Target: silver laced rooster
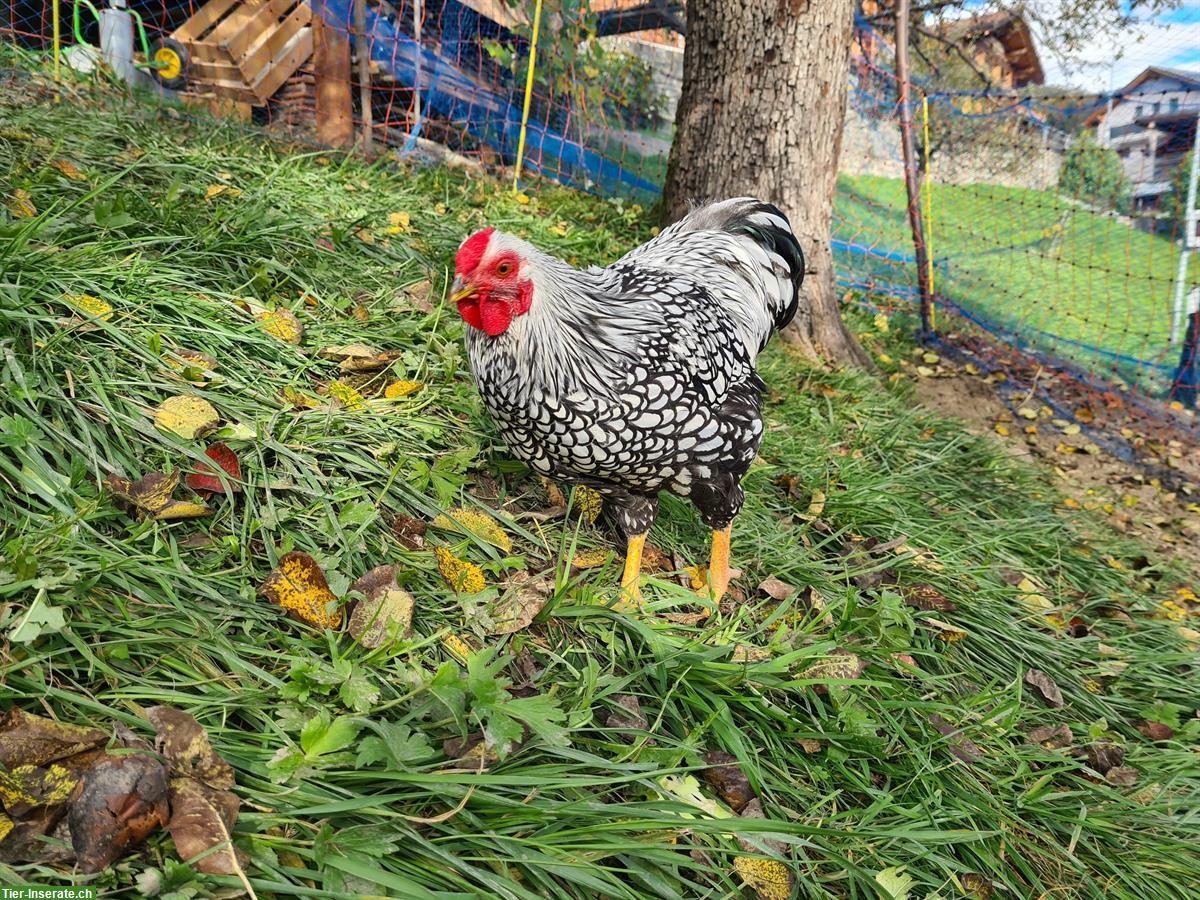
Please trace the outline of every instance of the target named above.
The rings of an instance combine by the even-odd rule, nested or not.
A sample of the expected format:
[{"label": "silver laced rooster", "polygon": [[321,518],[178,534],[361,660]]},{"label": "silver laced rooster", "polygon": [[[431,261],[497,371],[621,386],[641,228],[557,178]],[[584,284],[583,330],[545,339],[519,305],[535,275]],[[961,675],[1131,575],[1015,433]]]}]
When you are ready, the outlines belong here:
[{"label": "silver laced rooster", "polygon": [[452,299],[467,326],[466,347],[474,377],[487,409],[512,452],[540,474],[597,490],[628,544],[622,586],[625,597],[638,602],[642,550],[663,490],[691,500],[713,533],[708,588],[718,600],[728,588],[730,529],[745,499],[740,482],[755,457],[764,432],[761,411],[764,386],[753,364],[773,332],[786,326],[796,313],[804,270],[803,254],[785,215],[775,205],[741,197],[699,208],[606,268],[577,269],[514,236],[488,228],[467,237],[457,252]]}]

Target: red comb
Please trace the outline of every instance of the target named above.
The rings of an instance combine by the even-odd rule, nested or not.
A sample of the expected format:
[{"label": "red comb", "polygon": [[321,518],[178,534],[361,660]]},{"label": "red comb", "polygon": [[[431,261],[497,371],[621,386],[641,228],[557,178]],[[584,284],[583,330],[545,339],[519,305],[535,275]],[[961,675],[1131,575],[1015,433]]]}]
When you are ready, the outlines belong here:
[{"label": "red comb", "polygon": [[495,229],[490,226],[474,234],[463,242],[455,257],[456,272],[459,276],[470,274],[478,266],[486,251],[491,236]]}]

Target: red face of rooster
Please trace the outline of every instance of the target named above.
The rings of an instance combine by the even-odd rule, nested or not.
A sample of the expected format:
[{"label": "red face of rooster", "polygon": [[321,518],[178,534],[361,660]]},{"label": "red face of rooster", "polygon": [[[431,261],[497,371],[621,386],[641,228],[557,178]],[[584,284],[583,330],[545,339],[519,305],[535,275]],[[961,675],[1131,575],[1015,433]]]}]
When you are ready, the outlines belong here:
[{"label": "red face of rooster", "polygon": [[507,248],[494,228],[486,228],[467,238],[460,247],[455,258],[456,274],[450,299],[457,304],[458,311],[468,325],[493,337],[504,333],[512,324],[515,318],[528,312],[532,302],[533,284],[527,277],[523,277],[524,261],[515,250]]}]

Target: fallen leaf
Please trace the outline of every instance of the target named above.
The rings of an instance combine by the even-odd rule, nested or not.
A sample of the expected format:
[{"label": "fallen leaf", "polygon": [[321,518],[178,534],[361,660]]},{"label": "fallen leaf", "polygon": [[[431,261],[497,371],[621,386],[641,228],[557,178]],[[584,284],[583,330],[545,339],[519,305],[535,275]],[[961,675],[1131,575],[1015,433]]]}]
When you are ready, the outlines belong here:
[{"label": "fallen leaf", "polygon": [[59,722],[32,714],[15,707],[0,715],[0,766],[8,770],[23,766],[42,766],[72,757],[106,743],[108,734],[98,729]]},{"label": "fallen leaf", "polygon": [[818,753],[821,749],[821,745],[819,741],[813,739],[803,738],[797,740],[798,744],[805,753],[811,755]]},{"label": "fallen leaf", "polygon": [[342,380],[336,380],[329,384],[328,391],[329,395],[339,402],[342,407],[353,412],[359,412],[368,408],[367,399],[355,388]]},{"label": "fallen leaf", "polygon": [[949,724],[937,713],[928,715],[928,720],[947,740],[947,748],[951,754],[960,760],[967,763],[976,762],[982,758],[983,754],[979,747],[972,741],[961,736],[961,730]]},{"label": "fallen leaf", "polygon": [[1077,421],[1084,424],[1090,424],[1094,422],[1095,418],[1093,411],[1087,407],[1082,407],[1075,410],[1074,415]]},{"label": "fallen leaf", "polygon": [[1055,608],[1053,603],[1041,593],[1041,588],[1028,576],[1023,576],[1016,586],[1018,593],[1018,599],[1029,611],[1043,614]]},{"label": "fallen leaf", "polygon": [[[486,770],[501,759],[498,752],[490,746],[483,733],[476,732],[465,737],[453,738],[443,741],[443,752],[456,766],[475,771]],[[518,749],[514,745],[513,750]]]},{"label": "fallen leaf", "polygon": [[1111,768],[1105,775],[1105,781],[1114,786],[1123,787],[1130,787],[1135,784],[1139,773],[1137,769],[1122,766]]},{"label": "fallen leaf", "polygon": [[880,888],[881,894],[889,900],[909,900],[915,880],[910,876],[904,873],[904,867],[891,867],[876,873],[875,880]]},{"label": "fallen leaf", "polygon": [[922,583],[905,587],[902,592],[906,606],[926,611],[951,612],[956,611],[956,605],[946,597],[942,592],[930,584]]},{"label": "fallen leaf", "polygon": [[607,563],[612,556],[612,551],[601,548],[577,551],[571,559],[571,568],[577,571],[600,567]]},{"label": "fallen leaf", "polygon": [[113,316],[113,307],[107,302],[89,294],[73,294],[67,293],[62,295],[63,302],[73,310],[77,312],[102,321],[110,321]]},{"label": "fallen leaf", "polygon": [[236,796],[230,792],[215,790],[191,778],[181,777],[172,779],[169,785],[171,816],[166,826],[172,837],[181,860],[198,871],[208,874],[238,876],[248,897],[254,898],[255,894],[238,860],[236,851],[231,842],[231,834],[238,817],[239,804]]},{"label": "fallen leaf", "polygon": [[1088,766],[1099,774],[1104,775],[1112,769],[1123,765],[1125,758],[1125,751],[1122,746],[1105,741],[1098,741],[1086,746],[1084,750]]},{"label": "fallen leaf", "polygon": [[227,791],[233,787],[235,782],[233,769],[212,747],[207,733],[194,717],[173,707],[162,705],[147,709],[146,715],[156,733],[156,750],[166,758],[173,774],[195,779],[217,790]]},{"label": "fallen leaf", "polygon": [[921,624],[927,625],[933,627],[937,632],[937,638],[947,643],[952,643],[960,641],[966,638],[968,634],[966,630],[954,625],[929,617],[925,617],[919,620]]},{"label": "fallen leaf", "polygon": [[284,402],[296,409],[313,409],[318,408],[321,404],[317,399],[289,386],[282,389],[281,396]]},{"label": "fallen leaf", "polygon": [[734,647],[730,657],[730,662],[741,663],[750,663],[766,661],[772,658],[770,651],[764,648],[752,645],[742,643],[738,643]]},{"label": "fallen leaf", "polygon": [[154,513],[153,518],[159,521],[169,521],[200,518],[211,515],[211,509],[202,503],[178,500],[171,500],[166,506]]},{"label": "fallen leaf", "polygon": [[1051,677],[1040,670],[1030,669],[1025,673],[1024,682],[1032,687],[1036,688],[1044,699],[1051,707],[1060,708],[1064,706],[1064,701],[1060,689]]},{"label": "fallen leaf", "polygon": [[544,607],[554,590],[554,576],[549,573],[534,577],[524,571],[513,576],[498,599],[492,605],[490,613],[494,623],[492,634],[510,634],[528,627]]},{"label": "fallen leaf", "polygon": [[812,664],[801,673],[799,678],[803,680],[834,681],[858,679],[863,670],[863,664],[858,656],[848,651],[840,649],[835,649],[826,657]]},{"label": "fallen leaf", "polygon": [[819,517],[824,511],[826,500],[826,496],[823,490],[814,490],[811,496],[810,502],[802,518],[806,517],[813,518]]},{"label": "fallen leaf", "polygon": [[384,391],[384,395],[385,399],[393,400],[405,398],[421,390],[424,386],[422,382],[409,380],[397,380],[387,385]]},{"label": "fallen leaf", "polygon": [[179,395],[163,401],[155,410],[154,419],[156,426],[161,430],[169,432],[187,440],[197,439],[217,428],[220,421],[220,416],[216,409],[204,398],[194,395]]},{"label": "fallen leaf", "polygon": [[1046,749],[1059,749],[1070,747],[1073,741],[1071,729],[1066,724],[1043,726],[1036,728],[1029,732],[1027,736],[1030,742],[1039,744]]},{"label": "fallen leaf", "polygon": [[144,754],[132,754],[118,757],[106,757],[85,773],[67,815],[73,845],[80,869],[87,874],[101,871],[121,857],[127,849],[140,843],[154,830],[166,824],[169,814],[166,773],[158,761]]},{"label": "fallen leaf", "polygon": [[206,448],[205,455],[227,474],[228,490],[216,473],[216,469],[204,463],[198,464],[195,472],[186,477],[187,486],[198,493],[240,493],[241,468],[236,454],[224,443],[216,442]]},{"label": "fallen leaf", "polygon": [[[630,731],[648,731],[649,723],[646,717],[642,712],[638,698],[633,695],[617,695],[612,698],[614,703],[620,708],[621,712],[614,712],[609,715],[606,721],[607,727],[617,730]],[[634,736],[627,736],[628,741],[634,740]]]},{"label": "fallen leaf", "polygon": [[0,771],[0,806],[10,816],[24,817],[36,807],[57,806],[69,799],[79,779],[70,768],[58,763],[52,763],[47,766],[23,765]]},{"label": "fallen leaf", "polygon": [[258,593],[275,603],[291,616],[307,623],[327,628],[336,628],[342,622],[342,610],[337,605],[337,598],[331,591],[323,571],[308,553],[293,551],[280,558],[278,566],[258,589]]},{"label": "fallen leaf", "polygon": [[409,213],[404,211],[389,213],[388,220],[389,224],[387,230],[388,234],[396,234],[407,233],[411,231],[411,219]]},{"label": "fallen leaf", "polygon": [[209,202],[221,196],[227,196],[233,198],[240,196],[242,192],[238,189],[228,185],[218,184],[212,184],[206,188],[204,196],[205,201]]},{"label": "fallen leaf", "polygon": [[1038,418],[1038,414],[1037,410],[1027,407],[1022,407],[1016,410],[1017,415],[1027,420],[1035,420]]},{"label": "fallen leaf", "polygon": [[10,196],[6,205],[15,219],[31,218],[37,216],[38,212],[33,202],[29,191],[17,187]]},{"label": "fallen leaf", "polygon": [[424,535],[427,527],[425,522],[419,519],[402,514],[396,514],[392,521],[392,529],[393,535],[400,544],[410,550],[419,550],[424,548]]},{"label": "fallen leaf", "polygon": [[400,588],[397,582],[397,570],[395,566],[385,565],[374,568],[359,578],[351,585],[351,589],[363,595],[363,599],[356,603],[348,624],[349,633],[365,647],[375,649],[396,638],[407,637],[411,631],[412,620],[415,601],[411,594]]},{"label": "fallen leaf", "polygon": [[603,499],[598,492],[588,486],[578,486],[575,491],[574,498],[574,511],[582,519],[589,524],[594,524],[603,510]]},{"label": "fallen leaf", "polygon": [[983,875],[973,872],[968,872],[963,875],[960,880],[963,889],[971,900],[990,900],[993,894],[993,887],[991,882]]},{"label": "fallen leaf", "polygon": [[760,593],[780,602],[785,601],[796,593],[796,588],[782,581],[774,576],[769,576],[759,584],[757,589]]},{"label": "fallen leaf", "polygon": [[60,173],[63,177],[73,181],[83,181],[87,178],[74,163],[68,160],[59,158],[50,161],[50,166]]},{"label": "fallen leaf", "polygon": [[755,892],[759,900],[788,900],[792,892],[792,873],[781,861],[775,859],[743,856],[739,856],[734,859],[734,867],[737,873]]},{"label": "fallen leaf", "polygon": [[719,751],[704,753],[703,758],[707,767],[700,772],[702,778],[715,790],[722,800],[736,812],[739,812],[757,796],[735,755]]},{"label": "fallen leaf", "polygon": [[171,497],[179,482],[179,474],[177,470],[166,474],[155,472],[149,474],[136,481],[114,476],[107,478],[104,483],[115,498],[138,511],[152,515],[167,507],[172,501]]},{"label": "fallen leaf", "polygon": [[324,359],[338,362],[341,370],[345,372],[370,372],[380,370],[390,365],[402,355],[399,351],[381,352],[374,348],[364,344],[349,344],[319,349],[317,355]]},{"label": "fallen leaf", "polygon": [[1148,739],[1154,741],[1166,741],[1174,737],[1175,731],[1169,726],[1160,722],[1144,721],[1137,726],[1139,732]]},{"label": "fallen leaf", "polygon": [[507,553],[512,551],[511,539],[501,526],[490,516],[476,508],[457,507],[435,517],[431,523],[432,527],[460,532],[476,536],[501,549]]},{"label": "fallen leaf", "polygon": [[286,343],[299,346],[304,336],[304,327],[294,313],[286,309],[277,309],[258,313],[256,317],[261,328],[268,334]]},{"label": "fallen leaf", "polygon": [[434,551],[439,571],[447,585],[454,591],[464,593],[477,593],[486,587],[486,581],[482,571],[476,564],[458,558],[448,549],[444,547],[436,547]]}]

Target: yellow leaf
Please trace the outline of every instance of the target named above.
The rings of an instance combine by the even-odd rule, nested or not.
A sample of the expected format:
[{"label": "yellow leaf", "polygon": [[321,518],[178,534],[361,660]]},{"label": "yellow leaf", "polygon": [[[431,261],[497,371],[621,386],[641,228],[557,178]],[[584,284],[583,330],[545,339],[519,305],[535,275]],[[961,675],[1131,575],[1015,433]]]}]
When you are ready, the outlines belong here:
[{"label": "yellow leaf", "polygon": [[1017,410],[1017,415],[1028,420],[1036,420],[1038,416],[1037,410],[1027,407],[1022,407]]},{"label": "yellow leaf", "polygon": [[888,354],[884,353],[880,353],[876,356],[880,363],[886,364],[890,364],[894,361]]},{"label": "yellow leaf", "polygon": [[698,591],[704,588],[708,585],[708,572],[707,567],[698,565],[686,566],[683,571],[689,578],[689,584],[692,590]]},{"label": "yellow leaf", "polygon": [[607,562],[611,556],[611,551],[603,549],[592,549],[577,552],[573,557],[570,564],[573,568],[582,570],[599,567]]},{"label": "yellow leaf", "polygon": [[449,530],[464,530],[481,538],[507,552],[511,552],[512,548],[511,539],[499,524],[492,518],[483,512],[472,508],[458,507],[438,516],[431,523],[433,527]]},{"label": "yellow leaf", "polygon": [[367,400],[354,388],[342,381],[335,381],[330,383],[328,390],[330,396],[336,399],[345,409],[355,412],[367,409]]},{"label": "yellow leaf", "polygon": [[924,352],[922,355],[923,362],[930,365],[935,365],[940,362],[940,358],[937,353],[929,352]]},{"label": "yellow leaf", "polygon": [[1026,608],[1033,612],[1043,612],[1053,609],[1054,605],[1040,592],[1040,588],[1029,576],[1024,576],[1017,585],[1018,599]]},{"label": "yellow leaf", "polygon": [[1200,631],[1184,626],[1177,626],[1176,630],[1179,635],[1188,645],[1189,650],[1194,651],[1200,651]]},{"label": "yellow leaf", "polygon": [[918,375],[922,377],[931,377],[935,374],[934,370],[922,365],[918,365],[916,368]]},{"label": "yellow leaf", "polygon": [[51,167],[58,171],[64,177],[70,180],[77,181],[82,181],[87,179],[74,163],[68,160],[62,159],[55,159],[50,162]]},{"label": "yellow leaf", "polygon": [[196,502],[175,500],[169,503],[161,509],[154,513],[154,519],[162,521],[167,521],[205,517],[211,514],[211,510],[205,504]]},{"label": "yellow leaf", "polygon": [[441,642],[443,649],[459,662],[464,664],[475,651],[464,639],[457,635],[453,634],[449,634],[444,637]]},{"label": "yellow leaf", "polygon": [[593,489],[585,486],[578,486],[575,492],[575,506],[580,517],[589,524],[594,523],[600,515],[603,505],[603,500],[600,494]]},{"label": "yellow leaf", "polygon": [[1177,622],[1186,620],[1188,616],[1188,609],[1184,606],[1170,599],[1166,599],[1161,602],[1155,617]]},{"label": "yellow leaf", "polygon": [[740,877],[753,889],[760,900],[788,900],[792,890],[792,876],[790,870],[779,860],[757,857],[739,856],[734,859],[734,867]]},{"label": "yellow leaf", "polygon": [[439,571],[447,585],[454,591],[462,593],[478,593],[486,587],[486,581],[482,571],[476,564],[457,558],[448,548],[438,547],[434,551],[438,564]]},{"label": "yellow leaf", "polygon": [[396,234],[411,232],[411,221],[409,213],[404,211],[390,213],[388,217],[389,225],[387,232],[391,234]]},{"label": "yellow leaf", "polygon": [[980,369],[972,363],[968,363],[964,368],[968,375],[977,376],[981,374]]},{"label": "yellow leaf", "polygon": [[337,598],[330,589],[323,572],[311,556],[302,552],[292,552],[281,557],[278,566],[258,589],[259,594],[274,602],[290,615],[310,624],[331,628],[339,626],[342,620],[342,611],[337,605]]},{"label": "yellow leaf", "polygon": [[320,404],[318,400],[308,395],[289,386],[282,389],[281,395],[284,401],[294,407],[312,409],[317,408]]},{"label": "yellow leaf", "polygon": [[14,218],[34,218],[38,213],[37,209],[32,201],[30,193],[26,189],[17,188],[12,193],[7,204],[10,211]]},{"label": "yellow leaf", "polygon": [[291,310],[281,309],[259,312],[256,317],[264,331],[268,334],[280,340],[293,345],[300,345],[304,334],[303,325]]},{"label": "yellow leaf", "polygon": [[397,570],[395,566],[384,565],[372,569],[352,584],[352,590],[362,594],[364,599],[357,603],[351,615],[348,626],[349,633],[364,646],[371,649],[378,648],[391,639],[407,636],[410,632],[415,601],[412,595],[400,588],[396,580]]},{"label": "yellow leaf", "polygon": [[359,228],[356,233],[357,237],[365,243],[370,244],[374,244],[376,239],[373,231],[367,228]]},{"label": "yellow leaf", "polygon": [[386,399],[393,400],[407,397],[417,392],[424,386],[421,382],[408,380],[398,380],[390,384],[385,388],[384,395]]},{"label": "yellow leaf", "polygon": [[886,314],[880,313],[873,318],[873,323],[878,332],[886,334],[889,330],[889,321]]},{"label": "yellow leaf", "polygon": [[220,421],[220,416],[216,409],[204,398],[193,395],[179,395],[163,401],[155,411],[154,420],[157,427],[185,439],[191,440],[201,436],[215,429]]},{"label": "yellow leaf", "polygon": [[242,192],[238,189],[228,185],[218,184],[212,184],[207,187],[205,193],[205,200],[210,201],[220,196],[239,197]]},{"label": "yellow leaf", "polygon": [[1003,424],[998,423],[993,427],[996,433],[1001,436],[1009,436],[1009,429]]},{"label": "yellow leaf", "polygon": [[564,222],[560,222],[549,228],[550,232],[558,236],[567,236],[570,227]]},{"label": "yellow leaf", "polygon": [[113,316],[113,307],[105,301],[88,294],[63,294],[62,301],[76,311],[103,321],[110,321]]},{"label": "yellow leaf", "polygon": [[814,518],[818,517],[823,513],[826,502],[826,494],[821,490],[814,490],[811,499],[811,501],[806,511],[806,515]]},{"label": "yellow leaf", "polygon": [[528,205],[531,201],[530,197],[524,193],[519,193],[516,197],[517,202],[522,205]]}]

